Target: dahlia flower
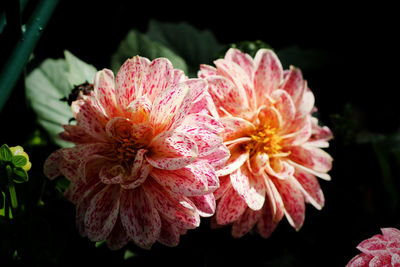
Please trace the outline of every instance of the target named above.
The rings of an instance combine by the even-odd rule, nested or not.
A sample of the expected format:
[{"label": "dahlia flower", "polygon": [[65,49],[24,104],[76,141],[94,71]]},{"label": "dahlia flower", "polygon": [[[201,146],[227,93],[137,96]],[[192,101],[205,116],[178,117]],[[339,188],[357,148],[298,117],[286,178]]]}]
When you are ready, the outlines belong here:
[{"label": "dahlia flower", "polygon": [[65,194],[66,198],[76,205],[76,220],[79,233],[93,241],[105,241],[112,250],[123,247],[129,240],[144,248],[149,248],[157,241],[168,246],[178,245],[180,235],[199,226],[201,216],[212,216],[215,210],[215,199],[212,193],[220,184],[214,170],[221,167],[229,156],[229,152],[223,144],[219,134],[223,129],[221,124],[209,114],[210,101],[206,81],[199,79],[188,79],[181,70],[174,69],[169,60],[162,58],[155,59],[151,62],[146,58],[137,56],[125,62],[114,79],[112,71],[105,69],[96,73],[93,90],[87,95],[81,95],[71,106],[77,125],[64,125],[65,131],[60,134],[61,139],[75,143],[74,147],[60,149],[52,153],[45,162],[44,171],[47,177],[51,179],[63,174],[71,183]]},{"label": "dahlia flower", "polygon": [[273,51],[264,49],[258,51],[254,59],[236,49],[229,49],[223,59],[219,59],[214,62],[216,67],[201,65],[198,76],[208,82],[210,94],[214,102],[224,128],[222,136],[231,154],[225,166],[216,172],[220,177],[221,186],[214,194],[218,200],[214,224],[223,225],[233,223],[232,232],[233,237],[241,237],[255,226],[259,233],[265,238],[269,236],[284,216],[295,229],[299,230],[303,224],[305,216],[305,201],[320,209],[324,206],[324,197],[316,176],[329,181],[330,177],[327,173],[331,168],[332,157],[320,148],[328,147],[328,140],[333,137],[329,128],[319,126],[317,119],[311,116],[314,111],[314,97],[298,68],[293,67],[284,71],[279,60]]},{"label": "dahlia flower", "polygon": [[381,228],[383,235],[378,234],[360,243],[357,247],[362,253],[354,257],[346,266],[349,267],[366,267],[391,266],[400,267],[400,230],[393,228]]}]

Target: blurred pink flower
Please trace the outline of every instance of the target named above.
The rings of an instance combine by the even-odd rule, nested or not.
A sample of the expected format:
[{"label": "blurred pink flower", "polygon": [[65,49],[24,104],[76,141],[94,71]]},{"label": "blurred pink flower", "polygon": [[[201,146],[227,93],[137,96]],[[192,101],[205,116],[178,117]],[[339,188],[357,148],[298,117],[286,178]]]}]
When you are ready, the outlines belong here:
[{"label": "blurred pink flower", "polygon": [[389,266],[400,267],[400,230],[393,228],[381,228],[383,235],[377,234],[372,237],[361,242],[357,247],[362,253],[354,257],[346,266],[349,267],[372,267]]},{"label": "blurred pink flower", "polygon": [[279,60],[273,51],[266,49],[259,50],[254,59],[236,49],[230,49],[223,58],[215,61],[216,68],[208,65],[201,66],[198,76],[208,82],[210,94],[214,102],[224,128],[223,138],[230,151],[231,155],[224,168],[217,171],[221,186],[214,194],[218,201],[214,224],[221,225],[233,223],[232,232],[233,237],[241,237],[255,226],[260,234],[266,238],[272,233],[284,215],[292,226],[298,231],[303,224],[305,216],[305,201],[320,209],[324,206],[324,197],[316,176],[326,180],[331,180],[327,172],[331,169],[332,159],[330,155],[321,149],[329,146],[328,141],[333,137],[329,128],[319,126],[318,120],[311,115],[316,110],[314,106],[314,96],[308,87],[299,69],[294,67],[284,71]]},{"label": "blurred pink flower", "polygon": [[78,125],[64,125],[65,131],[59,135],[64,140],[75,143],[74,147],[60,149],[51,154],[45,162],[44,172],[51,180],[60,175],[65,176],[71,183],[65,194],[66,198],[76,205],[76,219],[79,232],[93,241],[106,240],[111,250],[123,247],[130,239],[140,247],[149,248],[157,241],[169,246],[177,246],[180,235],[199,226],[201,216],[212,216],[215,210],[215,199],[212,193],[219,187],[219,181],[214,170],[221,167],[229,156],[229,152],[218,135],[223,129],[220,123],[209,114],[210,100],[205,80],[187,78],[182,71],[174,69],[170,61],[164,58],[155,59],[151,62],[145,58],[137,56],[126,61],[118,72],[115,81],[113,73],[106,68],[95,75],[94,89],[90,95],[83,95],[70,106]]}]

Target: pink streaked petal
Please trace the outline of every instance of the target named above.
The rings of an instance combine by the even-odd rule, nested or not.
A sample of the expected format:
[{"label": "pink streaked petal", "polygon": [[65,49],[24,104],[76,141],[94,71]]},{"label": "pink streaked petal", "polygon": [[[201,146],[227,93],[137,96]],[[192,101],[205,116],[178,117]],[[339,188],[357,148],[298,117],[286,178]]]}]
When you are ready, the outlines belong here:
[{"label": "pink streaked petal", "polygon": [[54,179],[59,176],[61,175],[61,173],[59,169],[59,166],[63,158],[63,154],[62,149],[59,149],[52,153],[45,161],[43,169],[45,176],[50,179]]},{"label": "pink streaked petal", "polygon": [[218,203],[216,211],[216,220],[217,224],[223,225],[228,224],[235,221],[240,218],[240,216],[244,213],[247,208],[247,204],[239,195],[234,189],[233,187],[229,187]]},{"label": "pink streaked petal", "polygon": [[382,233],[384,238],[389,239],[387,240],[394,239],[400,239],[400,230],[399,230],[395,228],[381,228]]},{"label": "pink streaked petal", "polygon": [[180,232],[178,228],[173,224],[172,224],[161,216],[161,223],[162,225],[161,230],[158,241],[162,244],[167,246],[170,247],[174,247],[178,245],[180,236]]},{"label": "pink streaked petal", "polygon": [[94,93],[98,102],[103,109],[105,113],[109,118],[117,115],[119,111],[117,105],[115,96],[114,83],[114,75],[112,71],[107,69],[103,69],[102,71],[98,71],[95,76],[94,83]]},{"label": "pink streaked petal", "polygon": [[187,198],[183,196],[180,196],[168,190],[160,185],[152,179],[147,179],[145,183],[144,182],[142,186],[145,191],[147,196],[150,198],[158,212],[172,223],[177,227],[184,229],[193,229],[199,226],[200,222],[199,214],[194,204]]},{"label": "pink streaked petal", "polygon": [[173,85],[175,73],[172,64],[168,59],[164,58],[157,58],[152,61],[148,68],[148,72],[146,74],[146,79],[144,84],[143,89],[142,95],[146,95],[150,101],[154,103],[156,98],[164,91]]},{"label": "pink streaked petal", "polygon": [[264,178],[266,191],[266,195],[268,196],[268,202],[267,200],[265,201],[269,203],[272,220],[276,222],[280,222],[284,215],[284,204],[281,196],[271,179],[265,172],[264,174],[262,174]]},{"label": "pink streaked petal", "polygon": [[257,153],[251,157],[250,156],[249,163],[249,169],[253,174],[257,174],[264,173],[264,171],[267,166],[269,159],[268,155],[267,153],[263,153],[259,152],[261,153]]},{"label": "pink streaked petal", "polygon": [[324,196],[317,179],[314,175],[297,168],[295,168],[294,178],[296,178],[293,180],[298,182],[298,187],[300,188],[304,195],[305,199],[313,205],[313,206],[319,210],[321,210],[324,205],[325,200]]},{"label": "pink streaked petal", "polygon": [[[215,76],[207,77],[208,86],[208,90],[211,97],[217,109],[224,108],[228,112],[234,115],[239,115],[244,113],[250,111],[249,107],[247,103],[243,103],[241,96],[232,81],[222,76]],[[221,112],[220,115],[224,115]]]},{"label": "pink streaked petal", "polygon": [[58,168],[62,175],[70,181],[73,182],[79,179],[79,171],[78,173],[79,163],[81,162],[77,161],[79,160],[73,161],[62,160],[59,165]]},{"label": "pink streaked petal", "polygon": [[79,126],[88,134],[99,140],[103,141],[107,141],[104,127],[107,121],[104,115],[99,111],[94,108],[86,101],[81,99],[76,101],[72,102],[71,107],[73,114],[76,119]]},{"label": "pink streaked petal", "polygon": [[310,141],[317,141],[321,140],[324,141],[328,141],[333,138],[333,134],[331,130],[326,126],[319,126],[318,121],[318,119],[314,117],[311,118],[312,126],[312,135],[310,139]]},{"label": "pink streaked petal", "polygon": [[136,176],[139,172],[143,165],[145,161],[144,160],[144,155],[149,151],[146,149],[139,149],[136,153],[134,161],[132,162],[131,169],[130,178],[126,179],[129,181],[134,180],[136,180]]},{"label": "pink streaked petal", "polygon": [[386,250],[387,242],[382,235],[374,235],[374,236],[361,242],[362,243],[358,244],[357,249],[364,253],[375,256],[382,256],[388,253],[390,253]]},{"label": "pink streaked petal", "polygon": [[256,96],[251,78],[247,74],[244,69],[243,69],[236,63],[232,61],[229,61],[225,59],[219,59],[214,61],[217,68],[217,74],[221,75],[227,78],[232,81],[236,88],[239,94],[242,99],[242,102],[245,107],[249,107],[254,110],[256,107]]},{"label": "pink streaked petal", "polygon": [[305,85],[301,70],[290,65],[290,69],[285,77],[282,85],[281,88],[287,92],[291,97],[296,106],[297,106],[298,102],[302,100],[301,98],[303,95],[305,88],[306,90]]},{"label": "pink streaked petal", "polygon": [[265,188],[263,179],[261,177],[251,174],[246,165],[241,167],[241,168],[230,174],[231,183],[236,192],[243,198],[250,209],[255,210],[260,210],[264,204],[265,198]]},{"label": "pink streaked petal", "polygon": [[248,54],[244,53],[239,50],[234,48],[230,48],[226,53],[225,55],[225,59],[231,61],[232,61],[239,65],[246,73],[248,77],[252,78],[254,67],[253,60]]},{"label": "pink streaked petal", "polygon": [[105,240],[112,230],[118,217],[120,202],[120,185],[108,185],[93,197],[90,202],[89,206],[86,212],[84,221],[85,225],[85,229],[88,237],[91,241],[100,241]]},{"label": "pink streaked petal", "polygon": [[312,134],[312,129],[311,118],[310,116],[306,116],[301,119],[297,120],[298,122],[294,128],[293,126],[293,132],[290,133],[282,136],[283,140],[284,146],[298,146],[303,144],[307,142],[310,138]]},{"label": "pink streaked petal", "polygon": [[306,167],[302,165],[297,163],[290,160],[287,160],[288,163],[293,166],[304,171],[314,175],[327,181],[330,181],[331,179],[330,175],[326,173],[322,172],[318,172],[312,169]]},{"label": "pink streaked petal", "polygon": [[375,256],[370,260],[369,265],[369,266],[374,267],[394,267],[391,264],[391,255],[386,255],[384,256]]},{"label": "pink streaked petal", "polygon": [[60,133],[59,135],[58,135],[60,139],[78,144],[87,143],[92,143],[100,141],[98,140],[84,131],[83,128],[77,125],[63,125],[63,127],[65,131]]},{"label": "pink streaked petal", "polygon": [[291,126],[296,114],[296,108],[290,96],[286,91],[280,89],[276,89],[271,95],[272,98],[276,101],[275,103],[275,107],[278,111],[279,113],[282,117],[283,128],[288,128]]},{"label": "pink streaked petal", "polygon": [[242,215],[239,220],[238,220],[233,223],[232,230],[232,236],[236,238],[239,238],[243,236],[251,230],[256,224],[259,220],[262,215],[263,211],[259,210],[255,211],[249,208],[242,214]]},{"label": "pink streaked petal", "polygon": [[130,238],[138,245],[143,248],[148,249],[153,245],[158,238],[161,230],[161,220],[157,210],[154,207],[151,201],[141,187],[130,190],[122,190],[121,193],[120,216],[123,227]]},{"label": "pink streaked petal", "polygon": [[146,75],[150,62],[147,58],[136,56],[131,59],[126,60],[119,70],[116,76],[116,99],[122,111],[137,97],[142,95],[143,87],[144,83],[146,83]]},{"label": "pink streaked petal", "polygon": [[397,252],[397,254],[393,254],[391,258],[391,266],[396,267],[400,267],[400,256]]},{"label": "pink streaked petal", "polygon": [[224,132],[221,135],[225,142],[226,141],[233,140],[242,137],[249,136],[251,132],[253,132],[256,128],[253,124],[246,120],[238,117],[224,117],[220,119],[220,121],[224,128]]},{"label": "pink streaked petal", "polygon": [[140,186],[141,184],[145,182],[149,175],[152,169],[152,167],[150,164],[146,163],[145,163],[141,166],[140,170],[133,175],[131,173],[131,176],[126,178],[121,185],[122,188],[127,189],[133,189]]},{"label": "pink streaked petal", "polygon": [[351,259],[349,263],[345,266],[348,267],[365,267],[369,266],[369,263],[373,257],[372,255],[368,255],[363,253],[360,253],[360,254]]},{"label": "pink streaked petal", "polygon": [[254,60],[254,66],[255,70],[254,75],[254,85],[257,101],[257,105],[260,106],[264,104],[266,99],[265,94],[270,95],[277,89],[281,82],[283,78],[283,71],[282,66],[278,58],[275,53],[271,50],[267,49],[260,49],[256,54]]},{"label": "pink streaked petal", "polygon": [[205,217],[210,217],[215,214],[216,204],[215,198],[213,194],[205,194],[207,195],[189,197],[191,200],[195,205],[196,206],[200,216]]},{"label": "pink streaked petal", "polygon": [[196,158],[198,154],[198,148],[196,143],[188,136],[184,134],[175,132],[163,132],[154,138],[149,146],[150,151],[148,155],[146,155],[146,159],[150,164],[156,168],[167,170],[176,170],[184,167],[193,162]]},{"label": "pink streaked petal", "polygon": [[274,179],[273,181],[277,189],[282,197],[283,203],[284,203],[285,215],[290,225],[298,231],[302,226],[304,222],[305,216],[305,206],[303,194],[294,181],[293,182],[294,178],[289,177],[289,178],[282,180]]},{"label": "pink streaked petal", "polygon": [[181,124],[177,129],[177,130],[181,128],[182,127],[195,127],[202,128],[206,129],[214,134],[218,134],[224,131],[223,125],[220,122],[220,121],[213,117],[209,115],[205,114],[189,114],[189,115],[185,117]]},{"label": "pink streaked petal", "polygon": [[290,148],[290,152],[289,158],[293,161],[308,168],[315,170],[317,172],[327,173],[332,167],[332,163],[333,159],[329,154],[322,149],[305,144],[301,146],[295,146]]},{"label": "pink streaked petal", "polygon": [[233,144],[228,147],[230,151],[231,156],[229,158],[226,162],[225,166],[222,168],[216,171],[217,176],[224,176],[234,172],[235,171],[243,165],[249,158],[249,151],[244,148],[243,148],[242,144]]},{"label": "pink streaked petal", "polygon": [[123,247],[127,244],[129,240],[129,236],[128,236],[123,228],[120,217],[118,217],[118,218],[111,233],[110,234],[107,238],[106,243],[108,247],[112,250],[117,250],[122,248]]},{"label": "pink streaked petal", "polygon": [[68,200],[74,204],[78,203],[86,196],[88,191],[90,191],[99,184],[103,184],[99,187],[102,189],[105,185],[100,182],[96,176],[96,179],[92,179],[85,181],[81,180],[77,180],[76,182],[71,183],[64,193],[64,197]]},{"label": "pink streaked petal", "polygon": [[184,72],[184,71],[178,69],[174,69],[174,73],[173,84],[175,84],[185,81],[187,78]]},{"label": "pink streaked petal", "polygon": [[222,145],[221,145],[211,153],[207,155],[200,158],[201,160],[205,160],[216,170],[223,168],[223,167],[230,156],[230,153],[226,146]]},{"label": "pink streaked petal", "polygon": [[210,76],[213,76],[217,74],[217,70],[216,68],[205,64],[201,64],[200,66],[200,70],[198,72],[198,77],[201,78],[206,78]]},{"label": "pink streaked petal", "polygon": [[257,224],[257,229],[260,235],[264,238],[268,238],[273,232],[276,228],[279,222],[279,221],[273,219],[273,215],[271,211],[270,204],[266,201],[263,208],[262,207],[261,214],[259,220]]}]

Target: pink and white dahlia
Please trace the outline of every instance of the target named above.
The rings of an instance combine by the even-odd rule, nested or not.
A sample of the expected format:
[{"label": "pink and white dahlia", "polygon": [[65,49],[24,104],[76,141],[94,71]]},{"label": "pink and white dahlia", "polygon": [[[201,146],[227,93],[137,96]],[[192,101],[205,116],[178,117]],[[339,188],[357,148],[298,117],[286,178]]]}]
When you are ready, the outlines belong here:
[{"label": "pink and white dahlia", "polygon": [[393,228],[382,228],[381,230],[383,235],[378,234],[360,243],[357,247],[362,253],[354,257],[346,266],[349,267],[374,267],[387,266],[400,267],[400,230]]},{"label": "pink and white dahlia", "polygon": [[215,218],[217,224],[222,225],[233,223],[232,231],[233,237],[241,237],[255,226],[262,237],[268,237],[285,215],[289,223],[297,230],[303,225],[305,214],[305,201],[320,209],[324,206],[324,197],[316,176],[329,181],[330,177],[327,173],[331,168],[332,157],[320,148],[328,147],[328,140],[333,137],[329,128],[319,126],[316,118],[312,117],[312,112],[315,111],[313,94],[308,87],[299,69],[294,67],[284,71],[279,60],[273,51],[264,49],[258,51],[254,59],[236,49],[229,49],[224,58],[214,61],[216,67],[202,65],[198,75],[208,82],[210,94],[215,104],[224,128],[222,136],[231,154],[224,168],[218,171],[221,187],[214,193],[218,201]]},{"label": "pink and white dahlia", "polygon": [[212,216],[215,210],[215,199],[212,193],[219,187],[219,180],[214,170],[220,168],[229,156],[229,152],[223,144],[219,134],[223,129],[220,123],[208,114],[209,98],[206,81],[199,79],[188,79],[181,70],[174,69],[169,60],[162,58],[155,59],[151,62],[145,58],[137,56],[125,62],[114,79],[112,71],[105,69],[96,73],[93,92],[73,102],[71,106],[77,125],[64,125],[65,131],[59,135],[64,140],[75,143],[74,147],[60,149],[51,154],[45,162],[44,173],[51,179],[61,175],[65,176],[71,183],[65,194],[66,198],[76,205],[76,222],[80,233],[93,241],[106,240],[110,249],[119,249],[131,240],[142,248],[150,248],[156,240],[170,247],[178,244],[180,235],[199,226],[201,216]]}]

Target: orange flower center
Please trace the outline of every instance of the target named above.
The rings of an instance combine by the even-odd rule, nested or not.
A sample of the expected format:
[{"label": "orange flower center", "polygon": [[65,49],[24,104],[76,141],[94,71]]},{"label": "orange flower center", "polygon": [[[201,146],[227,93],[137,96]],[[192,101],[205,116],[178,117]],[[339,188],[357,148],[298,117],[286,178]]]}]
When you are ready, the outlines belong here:
[{"label": "orange flower center", "polygon": [[116,144],[116,157],[121,161],[126,162],[130,162],[134,160],[137,152],[141,147],[137,144],[135,144],[134,140],[128,139],[129,138],[125,138]]},{"label": "orange flower center", "polygon": [[269,157],[272,157],[280,155],[282,151],[282,137],[277,134],[278,130],[277,128],[273,128],[269,126],[262,125],[255,130],[250,136],[252,140],[246,145],[246,149],[249,149],[251,154],[260,153],[267,153]]}]

